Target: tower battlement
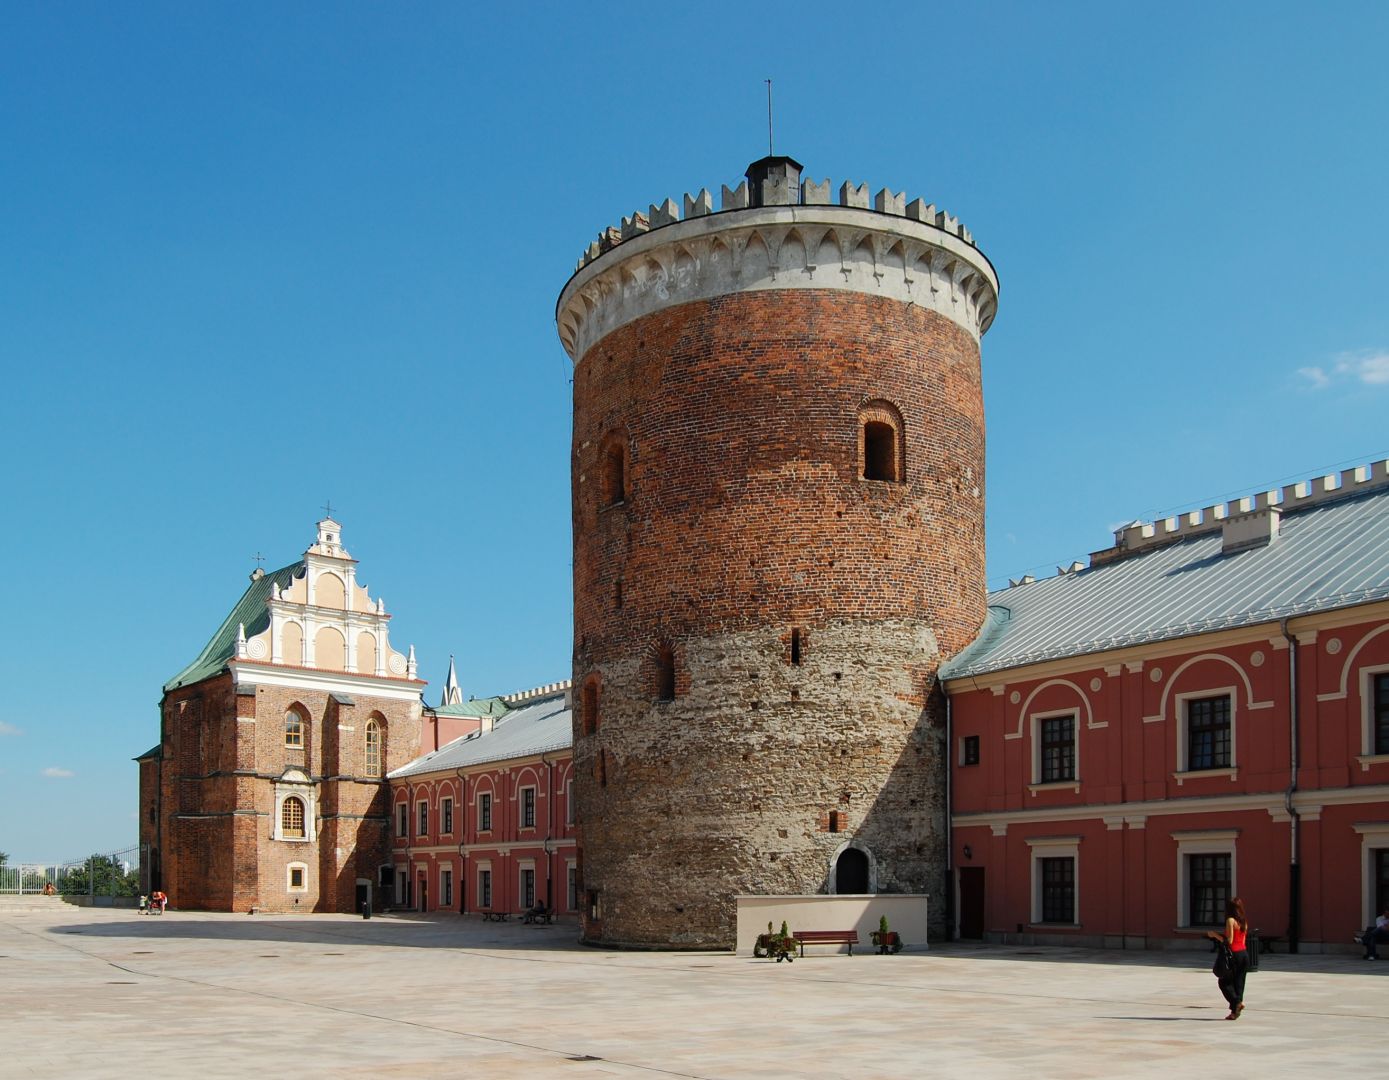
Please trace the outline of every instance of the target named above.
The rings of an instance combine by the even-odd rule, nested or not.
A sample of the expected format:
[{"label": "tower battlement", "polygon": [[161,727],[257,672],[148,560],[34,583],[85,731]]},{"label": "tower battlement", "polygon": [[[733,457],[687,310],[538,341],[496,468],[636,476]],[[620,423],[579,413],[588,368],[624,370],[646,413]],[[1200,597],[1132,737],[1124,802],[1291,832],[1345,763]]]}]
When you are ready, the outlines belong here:
[{"label": "tower battlement", "polygon": [[681,304],[761,291],[826,290],[876,296],[932,311],[949,319],[978,342],[990,326],[997,310],[998,280],[995,271],[959,219],[929,203],[883,188],[872,198],[867,184],[842,183],[833,202],[830,181],[800,180],[801,166],[790,158],[765,158],[749,166],[746,179],[735,188],[722,187],[722,210],[716,213],[708,189],[638,211],[603,230],[588,248],[558,300],[556,318],[560,340],[576,363],[597,340],[635,320]]},{"label": "tower battlement", "polygon": [[[871,199],[869,184],[844,182],[833,194],[830,178],[818,183],[811,179],[789,184],[786,177],[758,175],[750,182],[747,178],[733,188],[721,184],[720,213],[769,206],[837,206],[894,215],[935,227],[976,247],[971,231],[956,217],[919,197],[908,202],[905,191],[896,193],[883,186]],[[670,198],[621,218],[620,225],[605,227],[582,254],[575,268],[579,270],[626,240],[681,221],[715,214],[712,195],[706,187],[695,194],[685,193],[679,205]]]}]

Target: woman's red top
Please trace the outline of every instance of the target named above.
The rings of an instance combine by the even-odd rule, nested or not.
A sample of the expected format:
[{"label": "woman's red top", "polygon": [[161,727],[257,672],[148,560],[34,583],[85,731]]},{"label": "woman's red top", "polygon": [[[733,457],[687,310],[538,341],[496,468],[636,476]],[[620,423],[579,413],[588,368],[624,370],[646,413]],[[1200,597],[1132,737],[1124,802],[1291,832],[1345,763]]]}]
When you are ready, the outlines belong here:
[{"label": "woman's red top", "polygon": [[1246,942],[1247,930],[1239,927],[1238,923],[1234,923],[1232,933],[1232,939],[1230,942],[1230,947],[1233,952],[1245,951],[1247,947]]}]

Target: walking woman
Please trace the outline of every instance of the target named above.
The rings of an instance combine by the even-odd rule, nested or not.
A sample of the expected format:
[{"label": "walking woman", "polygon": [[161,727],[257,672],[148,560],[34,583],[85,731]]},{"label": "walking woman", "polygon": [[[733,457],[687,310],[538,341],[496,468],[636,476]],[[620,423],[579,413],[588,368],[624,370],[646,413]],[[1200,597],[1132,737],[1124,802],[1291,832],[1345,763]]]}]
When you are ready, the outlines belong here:
[{"label": "walking woman", "polygon": [[1219,987],[1231,1008],[1225,1020],[1237,1020],[1245,1009],[1243,1000],[1246,978],[1249,968],[1249,958],[1247,950],[1247,937],[1248,923],[1242,898],[1236,897],[1226,901],[1225,913],[1226,917],[1223,934],[1210,930],[1206,936],[1215,941],[1220,942],[1230,951],[1230,961],[1227,973],[1219,978]]}]

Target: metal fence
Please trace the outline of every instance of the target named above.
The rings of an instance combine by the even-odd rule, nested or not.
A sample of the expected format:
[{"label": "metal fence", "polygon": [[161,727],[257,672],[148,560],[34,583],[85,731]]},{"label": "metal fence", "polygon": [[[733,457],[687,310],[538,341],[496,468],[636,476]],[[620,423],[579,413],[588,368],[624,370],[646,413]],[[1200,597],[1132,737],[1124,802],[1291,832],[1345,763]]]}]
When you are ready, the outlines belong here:
[{"label": "metal fence", "polygon": [[36,895],[52,893],[70,896],[88,896],[93,903],[103,898],[135,896],[139,890],[139,847],[133,847],[117,852],[94,854],[84,859],[50,863],[24,863],[0,865],[0,895]]}]

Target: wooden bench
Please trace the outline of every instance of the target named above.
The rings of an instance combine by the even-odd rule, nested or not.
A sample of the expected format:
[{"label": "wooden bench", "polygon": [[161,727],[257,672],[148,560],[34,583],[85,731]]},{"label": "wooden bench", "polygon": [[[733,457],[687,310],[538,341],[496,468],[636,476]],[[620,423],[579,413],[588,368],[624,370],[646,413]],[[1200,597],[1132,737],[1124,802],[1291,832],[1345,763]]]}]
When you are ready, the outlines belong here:
[{"label": "wooden bench", "polygon": [[804,947],[808,944],[812,945],[825,944],[847,944],[848,952],[852,956],[852,947],[859,942],[857,930],[808,930],[794,931],[793,936],[800,947],[800,955],[804,957]]}]

